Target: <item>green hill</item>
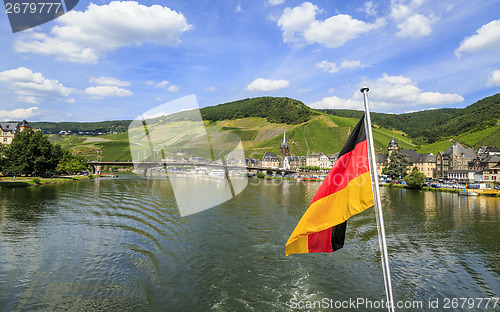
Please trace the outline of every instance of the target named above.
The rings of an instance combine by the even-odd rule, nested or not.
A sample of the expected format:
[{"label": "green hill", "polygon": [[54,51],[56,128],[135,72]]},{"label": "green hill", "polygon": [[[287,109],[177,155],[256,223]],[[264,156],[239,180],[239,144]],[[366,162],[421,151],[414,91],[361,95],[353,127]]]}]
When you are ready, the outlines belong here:
[{"label": "green hill", "polygon": [[[436,109],[424,111],[402,114],[394,114],[372,113],[372,122],[375,124],[385,128],[401,130],[406,133],[417,143],[423,144],[455,138],[467,133],[474,133],[495,126],[500,118],[500,93],[492,96],[485,98],[463,109]],[[330,114],[343,117],[356,117],[361,116],[362,112],[358,111],[334,109],[321,110]],[[494,145],[500,145],[498,141],[493,141]],[[479,139],[487,141],[485,136]],[[489,132],[484,132],[484,136]]]},{"label": "green hill", "polygon": [[123,132],[127,131],[128,126],[132,120],[116,120],[112,121],[90,122],[29,122],[33,128],[40,128],[45,133],[58,133],[61,131],[70,131],[74,133],[83,132],[99,132],[103,133],[116,132]]},{"label": "green hill", "polygon": [[[448,119],[459,111],[459,109],[434,109],[436,110],[431,110],[402,114],[397,114],[371,113],[372,123],[385,128],[392,129],[397,129],[406,133],[414,139],[418,139],[422,142],[432,141],[432,138],[423,137],[424,130],[431,128],[443,121]],[[325,110],[320,110],[333,115],[344,117],[351,117],[360,118],[363,113],[362,111],[335,109],[327,109]]]},{"label": "green hill", "polygon": [[417,152],[422,153],[426,153],[431,152],[435,154],[439,151],[443,151],[452,145],[452,140],[458,141],[463,144],[478,150],[480,146],[500,146],[500,125],[496,125],[494,126],[488,127],[482,130],[477,130],[477,129],[461,134],[457,136],[453,136],[448,139],[440,140],[433,143],[420,146],[417,150]]},{"label": "green hill", "polygon": [[[265,152],[270,151],[278,154],[278,148],[282,138],[283,131],[287,130],[287,137],[291,146],[290,150],[291,154],[300,156],[310,154],[316,152],[321,152],[325,154],[339,153],[349,135],[359,120],[352,118],[346,118],[321,114],[312,118],[309,122],[304,123],[294,126],[283,125],[280,131],[273,137],[269,139],[261,141],[253,141],[247,142],[242,138],[243,144],[247,155],[256,158],[261,158]],[[387,146],[392,137],[395,137],[403,148],[410,149],[414,147],[410,140],[399,132],[392,135],[391,130],[379,128],[375,128],[373,132],[375,146],[378,153],[387,152]],[[269,130],[262,128],[259,132],[261,133]]]},{"label": "green hill", "polygon": [[[351,131],[361,116],[363,112],[348,110],[313,110],[299,101],[288,98],[260,97],[241,100],[201,109],[201,114],[205,122],[206,132],[213,133],[223,131],[237,135],[242,141],[247,157],[260,158],[267,151],[278,153],[278,146],[286,130],[293,155],[305,155],[317,152],[328,154],[339,152]],[[372,118],[374,129],[374,142],[377,153],[387,152],[387,144],[394,137],[402,148],[435,153],[446,150],[451,144],[451,140],[456,140],[468,146],[476,148],[483,145],[494,145],[500,147],[500,93],[482,100],[463,109],[440,109],[396,115],[392,114],[373,113]],[[98,154],[104,160],[131,160],[127,132],[117,134],[92,137],[51,135],[51,141],[60,143],[65,148],[71,149],[89,159],[96,159]],[[101,129],[105,132],[116,130],[127,131],[130,121],[108,121],[93,123],[44,123],[54,129],[80,131]],[[188,111],[167,117],[181,128],[186,128],[186,118]],[[151,122],[160,122],[163,118],[158,118]],[[182,148],[183,142],[179,141],[179,148]],[[33,123],[35,127],[39,124]]]},{"label": "green hill", "polygon": [[[278,153],[278,147],[282,139],[283,132],[287,130],[287,137],[291,146],[291,154],[300,156],[316,152],[332,154],[340,151],[348,136],[358,121],[357,119],[334,116],[322,114],[316,114],[309,121],[295,125],[291,125],[284,123],[272,123],[261,117],[250,117],[209,123],[205,125],[207,133],[212,133],[222,131],[238,135],[242,142],[246,157],[261,158],[265,152],[270,151]],[[118,134],[97,136],[51,135],[48,137],[52,142],[61,144],[66,149],[70,149],[89,160],[95,160],[99,158],[105,161],[131,161],[131,156],[127,132]],[[391,130],[380,128],[374,128],[374,140],[377,152],[386,152],[387,146],[391,138],[395,137],[403,148],[408,149],[413,148],[411,141],[399,131],[393,135]],[[182,149],[182,144],[172,147]]]},{"label": "green hill", "polygon": [[259,117],[267,119],[267,121],[275,123],[297,124],[308,121],[312,115],[318,114],[300,101],[284,97],[258,97],[231,102],[214,106],[202,108],[201,113],[203,120],[215,122],[216,121],[237,119],[249,117]]}]

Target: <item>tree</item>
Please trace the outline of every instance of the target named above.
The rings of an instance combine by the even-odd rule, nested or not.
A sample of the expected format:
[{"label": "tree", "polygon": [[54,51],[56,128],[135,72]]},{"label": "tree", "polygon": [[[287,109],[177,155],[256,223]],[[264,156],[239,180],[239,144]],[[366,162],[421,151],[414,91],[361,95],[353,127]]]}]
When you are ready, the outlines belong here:
[{"label": "tree", "polygon": [[406,174],[408,170],[409,164],[408,156],[402,153],[398,150],[394,150],[389,157],[389,164],[383,169],[382,173],[389,176],[392,179],[402,179]]},{"label": "tree", "polygon": [[8,147],[8,145],[2,144],[0,144],[0,171],[3,171],[4,168],[6,163],[5,158],[5,154]]},{"label": "tree", "polygon": [[404,179],[404,180],[409,188],[420,189],[421,189],[425,181],[425,175],[419,171],[417,167],[413,167],[411,174],[407,175]]},{"label": "tree", "polygon": [[68,173],[75,172],[79,172],[88,169],[88,165],[82,156],[74,155],[70,152],[68,151],[64,151],[62,157],[57,165],[56,170],[58,172],[64,172]]},{"label": "tree", "polygon": [[267,175],[264,171],[260,171],[257,173],[257,177],[260,178],[266,178],[267,176]]},{"label": "tree", "polygon": [[44,135],[40,132],[26,131],[22,131],[14,138],[12,142],[5,151],[4,165],[3,170],[26,175],[33,173],[43,173],[47,171],[53,171],[57,165],[62,156],[62,151],[59,145],[52,145]]}]

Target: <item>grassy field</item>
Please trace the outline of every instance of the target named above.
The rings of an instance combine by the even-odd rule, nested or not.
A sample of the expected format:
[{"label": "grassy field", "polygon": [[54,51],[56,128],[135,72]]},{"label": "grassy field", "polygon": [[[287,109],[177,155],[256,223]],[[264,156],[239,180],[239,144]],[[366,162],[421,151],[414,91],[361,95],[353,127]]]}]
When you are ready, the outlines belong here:
[{"label": "grassy field", "polygon": [[90,176],[85,176],[70,176],[47,178],[20,177],[13,178],[11,177],[2,177],[0,181],[0,188],[8,188],[23,187],[40,185],[60,183],[68,182],[73,181],[85,180],[91,178]]},{"label": "grassy field", "polygon": [[[357,119],[340,117],[331,115],[321,114],[312,117],[310,121],[296,125],[291,125],[267,122],[264,118],[254,117],[216,122],[205,122],[206,132],[211,133],[222,131],[233,133],[241,139],[246,157],[261,158],[265,152],[270,151],[278,154],[278,147],[282,139],[283,132],[287,131],[288,142],[291,146],[291,155],[305,155],[317,152],[331,154],[339,152],[358,121]],[[88,136],[71,136],[49,135],[51,142],[60,144],[64,149],[69,149],[89,160],[118,161],[128,161],[132,160],[129,143],[128,133],[121,133],[112,135],[105,135],[97,137],[104,140],[96,140],[96,137]],[[402,132],[389,130],[374,126],[374,141],[377,153],[386,153],[389,141],[394,137],[402,148],[409,149],[414,147],[409,138]]]},{"label": "grassy field", "polygon": [[424,145],[417,149],[418,154],[419,153],[432,153],[436,155],[438,151],[444,151],[452,145],[452,142],[448,140],[443,140],[445,141],[438,141],[431,144]]},{"label": "grassy field", "polygon": [[500,125],[496,125],[479,131],[465,133],[451,138],[450,139],[438,141],[431,144],[424,145],[417,149],[417,152],[422,153],[432,153],[437,154],[438,151],[444,151],[452,145],[452,142],[449,140],[455,140],[466,146],[471,147],[477,149],[481,146],[500,146]]},{"label": "grassy field", "polygon": [[[322,114],[314,117],[310,121],[296,126],[287,131],[287,137],[291,146],[290,150],[292,155],[306,155],[316,152],[320,152],[326,154],[331,154],[339,152],[350,134],[359,120],[354,119]],[[391,139],[394,137],[403,149],[413,149],[414,145],[408,137],[400,131],[395,131],[393,135],[392,130],[385,129],[378,127],[373,128],[374,142],[377,153],[387,153],[387,147]],[[271,139],[247,145],[243,142],[248,157],[261,158],[265,152],[271,151],[277,154],[279,145],[282,139],[281,133]]]},{"label": "grassy field", "polygon": [[469,146],[477,148],[481,146],[499,145],[500,141],[500,126],[493,126],[480,131],[469,133],[463,134],[455,138],[460,142]]}]

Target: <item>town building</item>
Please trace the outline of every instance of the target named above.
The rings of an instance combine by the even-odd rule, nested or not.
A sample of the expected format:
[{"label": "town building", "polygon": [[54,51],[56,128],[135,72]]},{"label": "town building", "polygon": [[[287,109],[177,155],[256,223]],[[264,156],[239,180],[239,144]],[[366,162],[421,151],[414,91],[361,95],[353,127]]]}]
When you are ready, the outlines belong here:
[{"label": "town building", "polygon": [[285,159],[290,156],[290,146],[288,142],[287,143],[286,132],[284,132],[282,141],[279,146],[279,168],[283,168],[290,167],[290,165],[289,163],[285,164]]},{"label": "town building", "polygon": [[0,138],[0,142],[3,144],[11,144],[13,139],[19,131],[19,127],[17,123],[13,123],[1,122],[0,125],[0,131],[1,129]]},{"label": "town building", "polygon": [[388,154],[378,154],[376,155],[377,165],[377,173],[379,176],[382,175],[382,172],[384,168],[388,163]]},{"label": "town building", "polygon": [[336,153],[334,154],[330,154],[326,155],[328,156],[332,166],[332,168],[334,164],[335,164],[339,157],[340,153]]},{"label": "town building", "polygon": [[301,167],[305,167],[307,163],[307,156],[298,156],[299,158],[299,168]]},{"label": "town building", "polygon": [[463,170],[449,170],[446,177],[448,180],[452,180],[456,182],[474,182],[476,178],[476,173],[475,171]]},{"label": "town building", "polygon": [[483,154],[481,158],[479,155],[475,159],[468,162],[468,169],[471,170],[489,170],[500,162],[500,156],[492,155],[493,156],[488,156],[484,154]]},{"label": "town building", "polygon": [[422,153],[424,154],[419,154],[417,159],[416,161],[411,163],[411,167],[410,170],[412,170],[414,166],[415,167],[428,178],[435,178],[436,176],[436,157],[437,156],[432,153]]},{"label": "town building", "polygon": [[487,170],[484,170],[483,173],[483,181],[486,182],[500,182],[500,163],[499,163]]},{"label": "town building", "polygon": [[[25,130],[29,130],[32,129],[29,123],[25,120],[24,119],[21,123],[13,122],[0,122],[0,144],[11,144],[13,139],[14,139],[17,134]],[[35,130],[39,131],[39,128]]]},{"label": "town building", "polygon": [[500,156],[500,150],[495,146],[481,146],[478,150],[477,152],[477,156],[481,158],[491,156]]},{"label": "town building", "polygon": [[395,150],[399,150],[400,149],[398,144],[394,137],[393,137],[389,143],[388,148],[388,158]]},{"label": "town building", "polygon": [[471,148],[467,148],[462,145],[456,140],[446,151],[442,152],[438,152],[436,159],[436,176],[439,178],[447,178],[449,171],[454,170],[469,170],[469,163],[477,158],[475,151]]},{"label": "town building", "polygon": [[319,161],[321,156],[322,156],[322,153],[313,153],[309,155],[307,155],[306,162],[306,166],[311,167],[319,167],[320,165]]},{"label": "town building", "polygon": [[279,157],[282,158],[287,157],[285,156],[290,156],[290,145],[287,143],[286,132],[283,133],[283,138],[281,143],[279,146]]},{"label": "town building", "polygon": [[247,167],[260,167],[261,165],[261,161],[259,159],[251,158],[247,158],[245,159]]},{"label": "town building", "polygon": [[31,125],[25,120],[23,120],[19,126],[20,133],[21,132],[25,130],[29,130],[32,129]]},{"label": "town building", "polygon": [[285,157],[286,161],[286,165],[282,168],[290,170],[297,171],[300,169],[301,165],[301,161],[300,156],[287,156]]},{"label": "town building", "polygon": [[261,167],[264,168],[278,169],[280,164],[280,162],[278,157],[275,153],[271,152],[266,152],[263,157],[261,163]]},{"label": "town building", "polygon": [[432,178],[436,177],[436,156],[431,153],[426,153],[420,154],[413,150],[401,150],[396,140],[394,138],[389,142],[388,149],[388,154],[377,154],[377,172],[380,176],[383,170],[389,163],[390,156],[394,151],[399,150],[403,154],[407,155],[409,162],[409,168],[407,173],[409,174],[414,167],[415,167],[428,178]]},{"label": "town building", "polygon": [[324,154],[319,157],[319,167],[323,169],[328,169],[332,167],[329,157],[326,155]]},{"label": "town building", "polygon": [[469,170],[480,170],[482,173],[482,177],[484,182],[491,182],[500,181],[500,157],[495,154],[492,155],[488,153],[489,154],[483,154],[483,158],[478,157],[473,161],[469,161]]}]

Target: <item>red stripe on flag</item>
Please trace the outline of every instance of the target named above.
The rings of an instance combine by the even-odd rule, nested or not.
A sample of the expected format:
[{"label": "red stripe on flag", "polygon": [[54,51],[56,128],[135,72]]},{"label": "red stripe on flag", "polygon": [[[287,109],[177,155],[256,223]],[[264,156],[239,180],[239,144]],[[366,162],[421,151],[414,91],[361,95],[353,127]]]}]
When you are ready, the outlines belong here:
[{"label": "red stripe on flag", "polygon": [[332,243],[332,233],[333,227],[324,230],[319,232],[308,234],[308,245],[309,253],[316,252],[333,252]]},{"label": "red stripe on flag", "polygon": [[365,140],[356,145],[356,147],[351,151],[343,155],[339,158],[331,169],[312,200],[311,204],[322,198],[337,192],[345,188],[351,180],[361,175],[369,170],[369,165],[367,147],[367,141]]}]

